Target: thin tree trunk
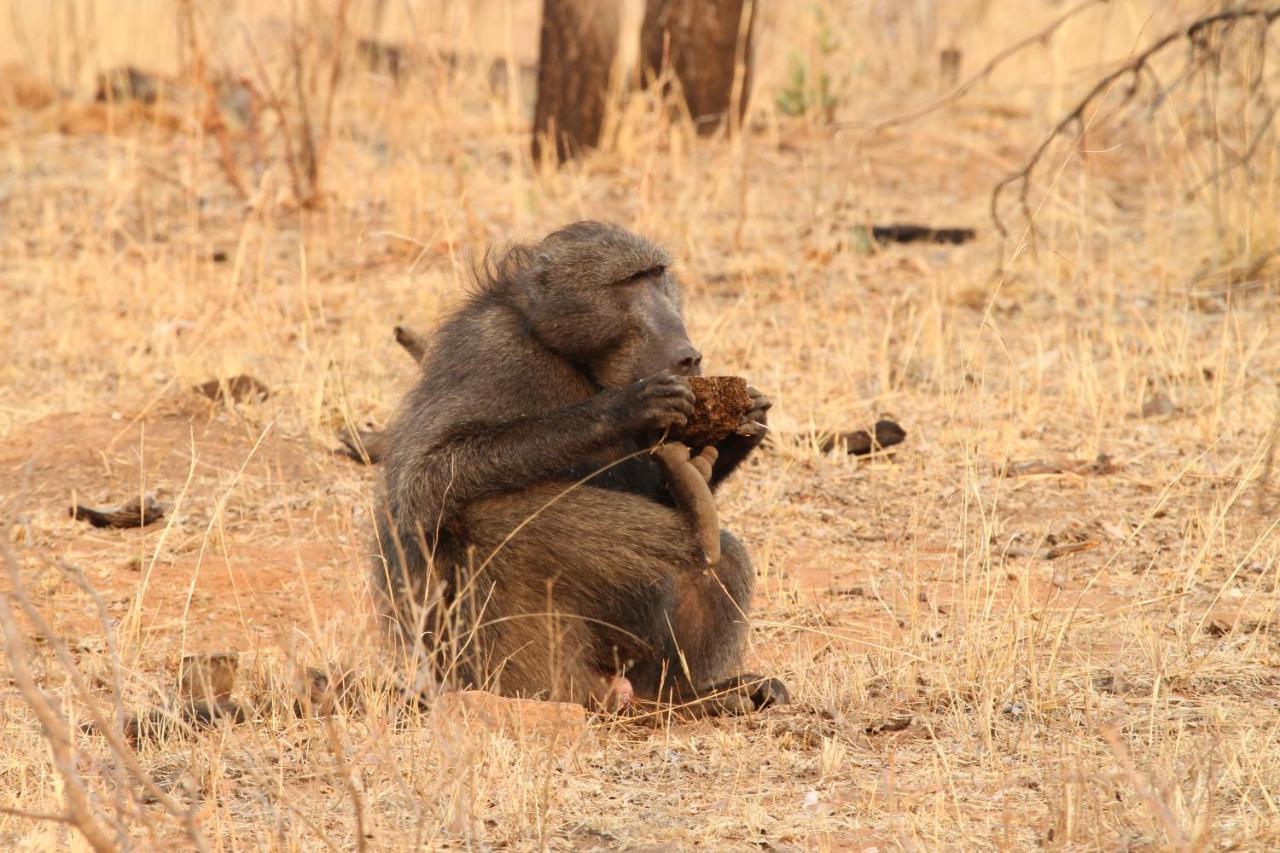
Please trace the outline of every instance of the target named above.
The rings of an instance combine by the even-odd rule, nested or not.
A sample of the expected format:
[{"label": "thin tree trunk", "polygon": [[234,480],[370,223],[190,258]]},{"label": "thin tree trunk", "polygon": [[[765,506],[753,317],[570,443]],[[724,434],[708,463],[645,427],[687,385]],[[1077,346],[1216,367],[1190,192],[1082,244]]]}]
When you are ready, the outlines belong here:
[{"label": "thin tree trunk", "polygon": [[621,15],[620,0],[544,0],[540,40],[540,57],[532,150],[535,161],[553,153],[558,163],[599,145],[609,98],[611,78],[618,49]]},{"label": "thin tree trunk", "polygon": [[715,133],[736,106],[736,119],[741,121],[750,89],[752,74],[752,40],[756,4],[750,0],[648,0],[641,32],[640,58],[645,85],[649,85],[666,73],[677,83],[700,133]]}]

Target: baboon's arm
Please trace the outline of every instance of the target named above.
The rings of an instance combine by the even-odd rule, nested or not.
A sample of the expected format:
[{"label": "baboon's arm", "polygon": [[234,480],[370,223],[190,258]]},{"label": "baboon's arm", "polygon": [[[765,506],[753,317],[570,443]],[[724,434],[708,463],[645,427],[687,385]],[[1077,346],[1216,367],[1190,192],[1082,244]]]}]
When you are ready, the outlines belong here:
[{"label": "baboon's arm", "polygon": [[412,449],[397,474],[397,484],[392,496],[394,510],[402,525],[421,525],[427,534],[450,520],[461,507],[478,498],[523,489],[556,477],[587,455],[597,452],[620,437],[616,419],[609,410],[611,401],[603,393],[586,402],[541,415],[531,416],[504,423],[463,423],[453,429],[437,443]]},{"label": "baboon's arm", "polygon": [[430,429],[415,434],[411,423],[393,452],[394,459],[388,471],[389,500],[402,536],[424,537],[450,521],[461,507],[476,499],[521,489],[563,477],[576,464],[624,441],[630,434],[667,429],[677,418],[682,422],[692,410],[692,393],[677,375],[664,373],[622,389],[605,390],[584,401],[547,412],[500,422],[484,421],[455,422],[432,437]]}]

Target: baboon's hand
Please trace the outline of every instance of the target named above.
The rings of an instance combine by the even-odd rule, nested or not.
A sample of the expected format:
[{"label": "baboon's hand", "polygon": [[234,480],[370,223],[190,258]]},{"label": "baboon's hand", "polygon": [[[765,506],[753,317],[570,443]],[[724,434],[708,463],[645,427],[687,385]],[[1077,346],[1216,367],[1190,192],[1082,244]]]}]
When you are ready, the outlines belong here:
[{"label": "baboon's hand", "polygon": [[749,385],[747,389],[752,401],[752,407],[743,417],[742,422],[735,431],[737,435],[756,439],[763,438],[767,431],[767,412],[773,405],[771,401],[753,386]]},{"label": "baboon's hand", "polygon": [[686,378],[671,371],[664,371],[634,384],[623,390],[621,417],[625,428],[638,431],[660,431],[685,425],[693,412],[695,398]]}]

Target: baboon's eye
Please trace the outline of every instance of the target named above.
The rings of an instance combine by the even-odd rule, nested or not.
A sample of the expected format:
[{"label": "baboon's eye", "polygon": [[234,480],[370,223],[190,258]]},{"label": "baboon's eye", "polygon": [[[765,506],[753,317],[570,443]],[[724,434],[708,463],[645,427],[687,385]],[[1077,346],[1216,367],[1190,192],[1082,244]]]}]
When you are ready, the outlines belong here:
[{"label": "baboon's eye", "polygon": [[631,284],[636,283],[648,277],[660,277],[664,274],[666,269],[664,265],[657,265],[637,272],[618,283],[623,284]]}]

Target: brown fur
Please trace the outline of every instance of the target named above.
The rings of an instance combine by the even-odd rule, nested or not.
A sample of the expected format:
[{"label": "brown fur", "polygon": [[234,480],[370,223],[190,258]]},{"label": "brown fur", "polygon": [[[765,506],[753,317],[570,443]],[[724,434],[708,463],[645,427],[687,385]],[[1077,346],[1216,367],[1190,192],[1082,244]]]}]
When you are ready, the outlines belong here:
[{"label": "brown fur", "polygon": [[[741,710],[785,700],[785,689],[776,680],[737,675],[754,579],[749,557],[736,538],[721,531],[719,563],[708,566],[685,510],[675,504],[662,467],[650,452],[667,430],[685,424],[694,402],[685,377],[698,372],[701,357],[689,342],[680,311],[680,293],[665,251],[615,226],[583,221],[559,230],[535,245],[517,246],[489,266],[475,295],[433,335],[420,378],[389,430],[377,576],[390,620],[445,681],[512,694],[600,704],[611,678],[625,672],[640,700],[696,701],[705,710]],[[758,395],[741,433],[720,441],[708,476],[716,488],[760,441],[766,400]],[[735,698],[706,704],[721,685]]]}]

